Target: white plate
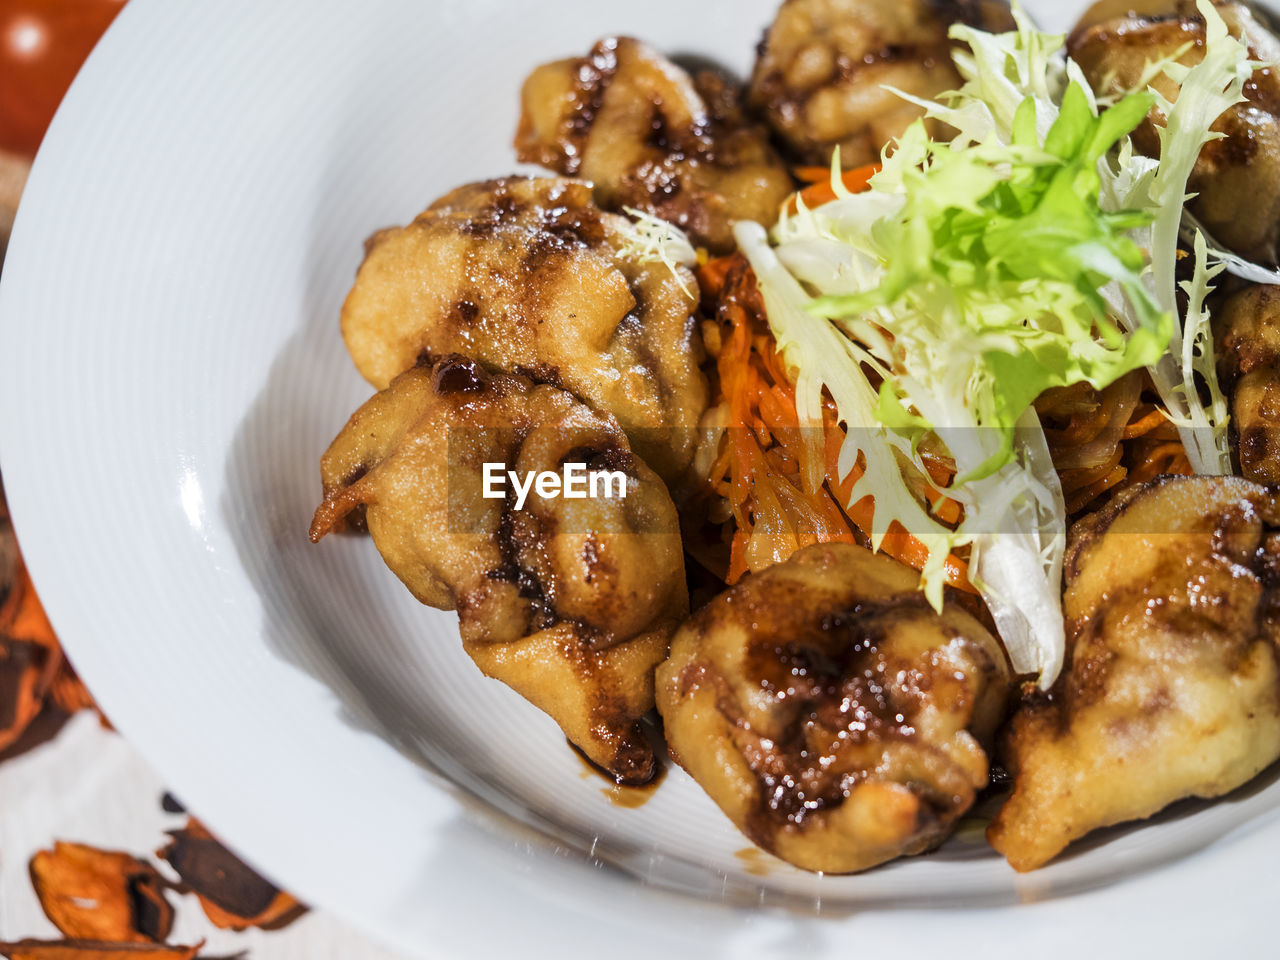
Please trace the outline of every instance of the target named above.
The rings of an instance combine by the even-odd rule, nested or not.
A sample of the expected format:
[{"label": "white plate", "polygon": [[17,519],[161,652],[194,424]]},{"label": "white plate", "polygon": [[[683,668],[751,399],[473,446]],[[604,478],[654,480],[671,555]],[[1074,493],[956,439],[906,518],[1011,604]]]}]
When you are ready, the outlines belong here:
[{"label": "white plate", "polygon": [[[386,570],[368,540],[339,537],[311,547],[304,536],[319,493],[317,457],[367,392],[337,335],[337,311],[372,229],[406,221],[448,187],[510,170],[519,81],[536,62],[585,51],[598,35],[628,31],[674,53],[705,55],[744,71],[774,0],[431,4],[399,0],[231,0],[202,4],[133,0],[94,54],[55,120],[27,187],[0,293],[4,374],[0,387],[0,453],[19,534],[56,628],[109,717],[213,828],[286,887],[415,955],[457,958],[686,955],[843,957],[888,949],[982,949],[987,957],[1067,954],[1140,939],[1145,951],[1246,948],[1271,931],[1271,866],[1280,850],[1279,786],[1258,786],[1217,805],[1183,805],[1156,825],[1114,832],[1044,870],[1019,878],[985,845],[960,843],[856,877],[816,877],[740,851],[749,846],[678,769],[635,811],[612,806],[548,720],[497,683],[483,680],[461,651],[452,617],[420,607]],[[1050,0],[1029,6],[1064,25]],[[1052,935],[1069,918],[1075,936]]]}]

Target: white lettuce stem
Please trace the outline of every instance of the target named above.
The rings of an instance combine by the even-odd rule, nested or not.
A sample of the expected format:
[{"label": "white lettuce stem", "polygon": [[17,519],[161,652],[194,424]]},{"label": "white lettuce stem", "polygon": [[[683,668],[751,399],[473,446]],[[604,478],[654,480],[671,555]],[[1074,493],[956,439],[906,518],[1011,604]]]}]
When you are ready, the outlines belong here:
[{"label": "white lettuce stem", "polygon": [[[1215,138],[1210,127],[1224,111],[1243,101],[1243,88],[1256,65],[1249,60],[1247,46],[1229,35],[1226,25],[1209,0],[1198,0],[1197,6],[1206,26],[1203,59],[1189,68],[1170,61],[1163,70],[1180,85],[1175,101],[1158,98],[1167,122],[1159,129],[1160,157],[1150,189],[1150,202],[1156,215],[1151,230],[1151,289],[1159,305],[1175,318],[1170,349],[1150,371],[1155,386],[1174,419],[1192,467],[1197,474],[1228,474],[1232,472],[1224,418],[1218,416],[1221,396],[1212,359],[1212,342],[1196,335],[1199,318],[1189,311],[1186,325],[1179,318],[1176,301],[1177,244],[1181,232],[1188,181],[1205,143]],[[1211,396],[1208,408],[1200,400],[1197,373]],[[1202,256],[1197,263],[1199,284],[1206,267]]]},{"label": "white lettuce stem", "polygon": [[1038,674],[1041,687],[1047,690],[1061,669],[1066,643],[1061,605],[1062,573],[1066,539],[1066,510],[1061,487],[1038,416],[1030,407],[1018,422],[1017,459],[993,475],[968,485],[979,508],[981,527],[972,537],[971,576],[988,606],[1016,672]]}]

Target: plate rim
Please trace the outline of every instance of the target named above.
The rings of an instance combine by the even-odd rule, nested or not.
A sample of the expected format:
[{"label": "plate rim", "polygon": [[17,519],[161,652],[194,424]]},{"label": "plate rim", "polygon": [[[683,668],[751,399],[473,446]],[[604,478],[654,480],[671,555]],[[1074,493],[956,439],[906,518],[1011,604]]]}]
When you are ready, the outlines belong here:
[{"label": "plate rim", "polygon": [[[141,41],[175,30],[192,29],[204,12],[178,9],[159,0],[131,0],[87,61],[54,121],[34,165],[10,242],[8,264],[0,281],[0,349],[5,357],[27,357],[42,350],[46,367],[50,345],[37,330],[13,321],[40,302],[40,290],[33,288],[35,271],[25,272],[30,251],[48,247],[57,229],[65,229],[67,212],[55,195],[76,146],[78,126],[96,99],[109,95],[115,65],[136,59]],[[17,389],[23,378],[10,376],[0,381],[0,454],[15,527],[31,572],[48,604],[47,611],[72,659],[85,658],[94,644],[76,607],[73,587],[59,557],[67,548],[52,535],[39,460],[35,455],[50,435],[40,430],[51,425],[30,414],[29,399]],[[1280,823],[1272,822],[1233,832],[1209,849],[1104,891],[1065,895],[1040,906],[1053,914],[1069,903],[1079,907],[1103,895],[1145,883],[1165,891],[1146,901],[1154,908],[1177,884],[1166,887],[1167,876],[1194,863],[1201,872],[1229,849],[1241,848],[1252,838],[1258,848],[1264,832],[1271,849],[1280,850]],[[295,892],[394,947],[418,952],[420,943],[406,941],[395,929],[370,923],[370,917],[344,909],[345,900],[331,896],[331,886],[286,864],[261,861],[263,869]],[[125,736],[167,780],[165,752],[148,733],[140,713],[129,708],[122,691],[107,689],[103,701]],[[644,892],[629,898],[613,884],[602,881],[601,886],[631,901],[641,917],[645,913],[641,900],[670,899],[671,893],[625,881]],[[209,821],[239,850],[239,829],[219,810]],[[457,802],[441,793],[437,817],[458,813]],[[1013,911],[993,908],[1004,915],[1004,930],[1027,926],[1022,920],[1010,925]],[[766,925],[765,918],[737,917],[750,929]],[[822,919],[821,925],[838,926],[841,921]],[[44,222],[40,218],[49,211],[60,214]],[[921,924],[921,930],[936,928],[936,923]],[[220,16],[233,16],[224,4]],[[260,862],[250,849],[249,862]],[[253,9],[241,0],[239,10]],[[985,907],[971,913],[991,913]]]}]

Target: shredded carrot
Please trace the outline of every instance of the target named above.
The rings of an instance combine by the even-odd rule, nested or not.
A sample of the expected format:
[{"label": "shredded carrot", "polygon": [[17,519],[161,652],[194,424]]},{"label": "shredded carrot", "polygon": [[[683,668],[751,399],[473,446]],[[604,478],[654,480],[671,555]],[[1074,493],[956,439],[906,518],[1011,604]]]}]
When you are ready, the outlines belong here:
[{"label": "shredded carrot", "polygon": [[[790,198],[788,202],[788,211],[793,214],[798,211],[797,196],[810,209],[835,200],[836,194],[830,179],[830,170],[825,175]],[[870,164],[843,172],[841,179],[843,184],[850,192],[857,192],[867,189],[870,180],[880,169],[880,164]]]},{"label": "shredded carrot", "polygon": [[[846,437],[830,400],[823,407],[823,436],[815,437],[800,426],[794,387],[766,323],[753,276],[744,257],[734,255],[708,260],[697,271],[707,313],[721,325],[716,366],[721,400],[727,411],[727,437],[709,472],[707,489],[727,499],[733,528],[729,546],[728,583],[736,582],[759,562],[811,542],[834,540],[854,541],[855,527],[865,539],[872,536],[875,515],[873,498],[868,495],[849,505],[852,488],[865,469],[861,463],[841,479],[837,464]],[[928,547],[895,522],[884,535],[881,550],[919,569],[928,561]],[[836,199],[828,168],[802,167],[794,171],[798,179],[812,184],[797,195],[810,208]],[[921,491],[936,516],[947,524],[960,522],[962,505],[922,482]],[[865,189],[880,166],[873,164],[843,173],[842,182],[851,193]],[[973,593],[963,559],[948,557],[945,574],[950,584]],[[952,468],[937,460],[926,463],[933,483],[942,488],[952,480]],[[786,541],[783,545],[758,540],[769,536]]]},{"label": "shredded carrot", "polygon": [[[800,426],[794,386],[768,329],[754,278],[744,257],[736,255],[709,261],[699,269],[699,280],[710,312],[721,326],[716,362],[720,399],[727,411],[727,437],[707,476],[708,489],[728,499],[732,525],[727,580],[733,584],[748,572],[814,542],[857,542],[855,527],[866,541],[874,529],[874,500],[868,496],[847,507],[854,483],[864,470],[860,463],[846,476],[838,479],[839,454],[846,438],[831,401],[824,404],[822,434],[818,437]],[[880,549],[920,570],[928,558],[928,547],[895,523],[885,534]],[[937,515],[946,522],[959,522],[961,505],[926,485],[924,492]],[[945,567],[948,583],[972,593],[964,560],[950,556]],[[951,481],[951,471],[941,462],[927,463],[932,481],[941,486]]]},{"label": "shredded carrot", "polygon": [[1128,471],[1125,467],[1117,465],[1113,470],[1094,482],[1074,492],[1065,504],[1068,515],[1075,513],[1085,506],[1091,503],[1105,492],[1121,483],[1128,476]]},{"label": "shredded carrot", "polygon": [[1129,423],[1123,434],[1124,439],[1134,439],[1145,435],[1170,421],[1161,409],[1153,408],[1149,413]]},{"label": "shredded carrot", "polygon": [[831,179],[831,168],[827,166],[807,165],[793,167],[791,172],[794,178],[806,184],[811,184]]},{"label": "shredded carrot", "polygon": [[1131,472],[1131,480],[1135,483],[1144,483],[1158,476],[1170,474],[1180,474],[1184,475],[1192,473],[1189,460],[1181,443],[1176,440],[1153,445],[1141,453],[1141,461]]},{"label": "shredded carrot", "polygon": [[[929,549],[920,541],[912,536],[895,521],[886,532],[882,547],[884,552],[920,570],[928,559]],[[828,478],[838,477],[838,462],[845,435],[833,419],[826,426],[826,461]],[[855,525],[869,536],[874,526],[874,501],[869,495],[848,506],[846,512]],[[955,557],[948,557],[946,563],[947,578],[949,583],[967,591],[973,590],[968,580],[967,563]],[[855,483],[865,472],[865,465],[859,460],[846,477],[836,483],[835,491],[840,503],[848,503]],[[955,517],[959,519],[958,503],[947,499],[946,503],[957,506]]]},{"label": "shredded carrot", "polygon": [[728,272],[734,263],[734,256],[722,256],[710,259],[696,268],[696,274],[704,300],[713,304],[723,290]]},{"label": "shredded carrot", "polygon": [[[1099,507],[1105,495],[1140,484],[1162,474],[1190,474],[1191,468],[1175,427],[1160,407],[1152,384],[1144,374],[1133,373],[1100,392],[1084,384],[1047,393],[1036,402],[1062,484],[1069,518]],[[1154,399],[1141,400],[1144,393]]]}]

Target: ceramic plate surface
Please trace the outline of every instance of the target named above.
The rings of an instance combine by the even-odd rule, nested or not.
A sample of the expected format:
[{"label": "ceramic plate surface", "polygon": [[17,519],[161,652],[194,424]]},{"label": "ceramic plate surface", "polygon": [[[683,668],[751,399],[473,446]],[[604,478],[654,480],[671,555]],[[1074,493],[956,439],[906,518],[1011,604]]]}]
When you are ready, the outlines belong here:
[{"label": "ceramic plate surface", "polygon": [[[468,957],[867,956],[889,949],[982,951],[985,956],[1068,955],[1139,941],[1148,954],[1255,947],[1271,926],[1273,865],[1280,853],[1280,786],[1264,779],[1219,804],[1183,804],[1146,828],[1110,831],[1045,870],[1020,878],[980,841],[953,840],[939,852],[852,877],[814,877],[757,854],[679,769],[640,808],[619,808],[569,749],[553,723],[498,683],[484,680],[461,651],[453,616],[421,608],[385,568],[369,540],[339,537],[312,547],[304,535],[319,494],[318,456],[369,391],[348,360],[337,328],[338,309],[373,229],[406,222],[448,188],[516,169],[510,143],[522,77],[538,62],[581,53],[605,33],[636,34],[671,54],[709,58],[744,73],[775,0],[688,0],[423,3],[410,0],[230,0],[199,4],[133,0],[88,63],[51,128],[27,188],[0,290],[0,456],[19,535],[57,631],[107,713],[192,808],[259,867],[309,902],[335,911],[414,957]],[[1049,0],[1027,4],[1043,23],[1062,28],[1073,12]]]}]

